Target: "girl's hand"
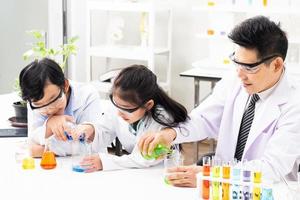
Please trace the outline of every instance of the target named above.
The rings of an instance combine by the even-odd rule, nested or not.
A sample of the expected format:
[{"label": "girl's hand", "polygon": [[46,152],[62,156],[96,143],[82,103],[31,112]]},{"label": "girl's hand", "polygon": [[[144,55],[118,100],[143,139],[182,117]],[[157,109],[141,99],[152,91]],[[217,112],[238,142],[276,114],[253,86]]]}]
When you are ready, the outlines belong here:
[{"label": "girl's hand", "polygon": [[80,163],[84,168],[86,173],[88,173],[102,170],[103,169],[101,160],[99,156],[100,155],[93,155],[85,157],[81,163]]}]

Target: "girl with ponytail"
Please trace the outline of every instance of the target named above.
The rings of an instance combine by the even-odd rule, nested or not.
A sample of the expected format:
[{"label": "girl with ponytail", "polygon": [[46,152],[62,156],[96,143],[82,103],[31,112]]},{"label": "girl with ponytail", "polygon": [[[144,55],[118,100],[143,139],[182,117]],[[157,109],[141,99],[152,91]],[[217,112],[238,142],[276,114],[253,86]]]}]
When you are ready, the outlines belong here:
[{"label": "girl with ponytail", "polygon": [[123,147],[129,154],[119,157],[111,154],[101,153],[87,157],[84,162],[87,167],[86,171],[91,172],[101,170],[110,170],[132,168],[143,168],[158,164],[162,160],[148,160],[143,157],[137,146],[138,139],[147,132],[155,132],[168,127],[176,127],[180,122],[184,122],[188,117],[186,108],[169,97],[158,85],[156,75],[146,67],[142,65],[132,65],[122,70],[115,79],[110,96],[110,101],[97,124],[92,124],[94,133],[94,144],[100,144],[100,147],[104,143],[108,146],[117,136]]}]

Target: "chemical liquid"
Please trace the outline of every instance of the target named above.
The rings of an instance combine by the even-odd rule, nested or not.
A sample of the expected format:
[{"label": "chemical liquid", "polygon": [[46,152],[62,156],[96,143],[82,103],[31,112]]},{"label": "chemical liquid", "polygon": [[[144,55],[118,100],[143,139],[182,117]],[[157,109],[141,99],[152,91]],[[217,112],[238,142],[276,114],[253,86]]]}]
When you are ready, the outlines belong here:
[{"label": "chemical liquid", "polygon": [[23,159],[22,162],[22,168],[25,169],[34,169],[35,167],[35,162],[33,158],[31,157],[27,157]]},{"label": "chemical liquid", "polygon": [[168,154],[172,152],[173,151],[164,145],[158,144],[154,149],[151,155],[143,155],[143,156],[146,160],[150,160],[159,158],[161,156]]},{"label": "chemical liquid", "polygon": [[40,165],[43,169],[54,169],[56,167],[56,163],[55,154],[51,151],[45,151],[42,156],[42,159]]},{"label": "chemical liquid", "polygon": [[210,181],[208,180],[203,180],[202,183],[202,198],[206,200],[207,199],[209,199],[210,189]]},{"label": "chemical liquid", "polygon": [[254,183],[261,183],[261,181],[262,173],[258,171],[255,171],[254,174]]}]

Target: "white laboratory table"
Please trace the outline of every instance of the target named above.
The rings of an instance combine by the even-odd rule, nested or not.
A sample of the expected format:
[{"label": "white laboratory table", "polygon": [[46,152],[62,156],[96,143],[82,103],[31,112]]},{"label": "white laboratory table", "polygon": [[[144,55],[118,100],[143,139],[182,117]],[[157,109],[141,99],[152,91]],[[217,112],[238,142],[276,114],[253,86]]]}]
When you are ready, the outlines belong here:
[{"label": "white laboratory table", "polygon": [[[179,200],[200,200],[199,191],[195,188],[180,188],[166,185],[163,180],[163,170],[161,166],[145,169],[132,169],[124,170],[88,173],[80,173],[71,171],[71,158],[57,158],[57,167],[52,170],[43,170],[39,165],[41,159],[35,159],[35,169],[31,170],[23,170],[20,163],[15,162],[15,149],[18,142],[24,140],[24,138],[0,138],[0,156],[1,160],[0,171],[0,199],[18,199],[27,200],[43,199],[41,200],[66,199],[70,200],[79,199],[83,200],[90,199],[117,200],[122,199],[127,200],[162,200],[166,199]],[[274,184],[273,192],[275,200],[300,200],[300,185],[295,182],[289,182],[289,187],[282,183]]]},{"label": "white laboratory table", "polygon": [[197,189],[191,188],[179,188],[167,185],[163,182],[163,169],[159,167],[144,169],[133,169],[114,171],[87,173],[80,173],[71,171],[71,167],[70,158],[57,158],[57,167],[52,170],[43,170],[39,165],[41,159],[35,159],[35,170],[23,170],[20,163],[16,163],[14,154],[17,142],[25,138],[0,138],[0,156],[1,160],[0,173],[0,199],[28,199],[32,200],[36,199],[51,200],[57,199],[62,200],[85,199],[83,200],[91,199],[134,200],[150,200],[170,199],[174,200],[187,199],[197,199]]}]

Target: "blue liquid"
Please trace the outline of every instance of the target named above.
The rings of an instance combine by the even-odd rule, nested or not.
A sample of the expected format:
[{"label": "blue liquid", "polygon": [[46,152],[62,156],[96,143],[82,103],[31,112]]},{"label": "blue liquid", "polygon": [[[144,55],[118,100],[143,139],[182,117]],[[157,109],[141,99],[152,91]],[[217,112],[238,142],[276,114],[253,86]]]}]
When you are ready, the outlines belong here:
[{"label": "blue liquid", "polygon": [[273,200],[274,198],[273,199],[272,189],[270,188],[263,188],[262,193],[261,200]]},{"label": "blue liquid", "polygon": [[79,172],[85,172],[85,169],[78,165],[74,165],[76,166],[72,166],[72,171]]}]

